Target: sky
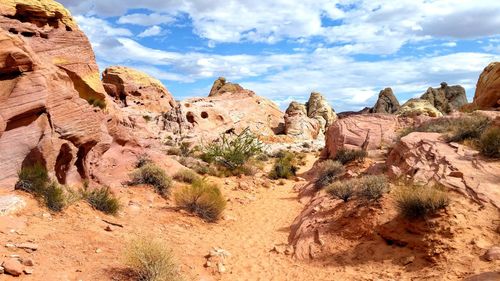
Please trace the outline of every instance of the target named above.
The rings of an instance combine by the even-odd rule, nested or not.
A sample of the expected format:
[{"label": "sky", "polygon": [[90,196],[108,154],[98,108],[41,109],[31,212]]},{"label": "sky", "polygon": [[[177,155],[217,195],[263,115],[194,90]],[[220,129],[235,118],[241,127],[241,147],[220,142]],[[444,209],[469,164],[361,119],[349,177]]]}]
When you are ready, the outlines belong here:
[{"label": "sky", "polygon": [[345,0],[269,0],[265,1],[245,0],[85,0],[60,0],[72,13],[81,28],[91,40],[101,72],[110,65],[124,65],[141,70],[161,80],[177,100],[193,97],[207,96],[214,80],[221,76],[274,101],[283,109],[293,100],[305,102],[312,91],[322,92],[336,111],[357,110],[375,104],[379,91],[391,86],[401,103],[424,93],[429,86],[438,87],[443,81],[451,85],[461,84],[466,90],[469,101],[473,98],[477,79],[484,68],[491,62],[500,60],[500,1],[494,0]]}]

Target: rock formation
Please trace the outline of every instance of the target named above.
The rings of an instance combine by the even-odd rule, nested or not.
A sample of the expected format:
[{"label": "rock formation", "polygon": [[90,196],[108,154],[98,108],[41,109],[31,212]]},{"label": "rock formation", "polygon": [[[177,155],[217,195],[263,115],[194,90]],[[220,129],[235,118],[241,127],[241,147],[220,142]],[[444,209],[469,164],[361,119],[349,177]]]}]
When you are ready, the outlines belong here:
[{"label": "rock formation", "polygon": [[500,62],[492,62],[484,69],[479,78],[476,86],[476,90],[473,102],[475,106],[481,109],[496,109],[500,108]]},{"label": "rock formation", "polygon": [[158,113],[167,112],[173,108],[176,103],[171,94],[160,81],[140,71],[126,67],[114,66],[108,68],[103,72],[102,79],[103,84],[106,91],[121,107],[129,107],[133,109],[145,110]]},{"label": "rock formation", "polygon": [[447,114],[454,110],[458,110],[467,103],[467,100],[465,90],[462,86],[457,85],[453,86],[448,86],[446,82],[442,82],[440,88],[434,88],[430,87],[420,98],[426,100],[432,105],[442,113]]},{"label": "rock formation", "polygon": [[309,118],[307,115],[307,111],[306,106],[297,102],[292,102],[286,111],[285,118],[285,134],[291,136],[295,139],[300,140],[309,140],[316,139],[320,133],[320,124],[317,119]]},{"label": "rock formation", "polygon": [[328,103],[324,97],[324,96],[316,92],[312,92],[310,96],[309,100],[306,105],[307,109],[307,113],[308,117],[312,118],[317,119],[320,123],[322,130],[326,131],[326,129],[334,123],[338,119],[332,107]]},{"label": "rock formation", "polygon": [[37,0],[9,0],[0,2],[0,27],[11,34],[20,36],[42,60],[55,65],[65,72],[70,78],[80,97],[92,103],[98,100],[105,101],[105,92],[100,79],[100,75],[91,46],[86,36],[79,28],[67,10],[57,2],[50,0],[45,1]]},{"label": "rock formation", "polygon": [[399,110],[400,106],[399,102],[393,93],[392,89],[390,88],[385,88],[384,90],[380,91],[377,102],[370,112],[373,113],[381,113],[392,114]]},{"label": "rock formation", "polygon": [[420,116],[439,117],[444,115],[427,100],[423,99],[411,99],[401,106],[401,107],[396,113],[397,115],[409,117]]},{"label": "rock formation", "polygon": [[209,97],[216,96],[226,93],[235,93],[244,90],[239,84],[229,83],[231,82],[226,82],[226,80],[224,77],[220,77],[216,80],[215,80],[209,94]]},{"label": "rock formation", "polygon": [[196,140],[204,139],[206,141],[217,138],[222,133],[229,131],[240,131],[248,127],[254,132],[259,135],[266,136],[270,136],[284,132],[283,114],[275,103],[269,100],[258,96],[253,92],[248,90],[239,90],[235,92],[225,92],[224,95],[215,95],[205,98],[194,98],[185,100],[180,103],[171,111],[163,115],[163,126],[164,130],[172,132],[179,136],[186,137]]},{"label": "rock formation", "polygon": [[449,144],[443,141],[439,133],[428,133],[414,132],[402,138],[394,147],[387,159],[387,164],[389,176],[396,178],[407,176],[418,182],[427,183],[431,181],[438,182],[463,194],[478,202],[490,202],[498,208],[500,208],[500,190],[498,189],[500,165],[499,161],[484,161],[475,157],[476,152],[469,149],[462,145],[456,144]]}]

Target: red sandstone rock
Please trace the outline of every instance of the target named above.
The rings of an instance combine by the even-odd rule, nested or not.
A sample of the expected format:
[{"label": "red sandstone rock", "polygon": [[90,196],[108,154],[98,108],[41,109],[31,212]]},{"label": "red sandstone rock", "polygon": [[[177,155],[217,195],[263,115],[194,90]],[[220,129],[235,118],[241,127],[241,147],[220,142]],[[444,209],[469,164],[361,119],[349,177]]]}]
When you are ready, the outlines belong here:
[{"label": "red sandstone rock", "polygon": [[488,65],[481,74],[477,83],[476,88],[473,104],[482,109],[500,108],[500,62],[493,62]]},{"label": "red sandstone rock", "polygon": [[290,136],[294,138],[294,139],[307,140],[317,139],[321,133],[321,137],[323,137],[323,133],[321,132],[320,123],[317,119],[309,118],[307,114],[305,105],[300,104],[296,102],[292,102],[286,112],[284,120],[285,122],[285,134]]}]

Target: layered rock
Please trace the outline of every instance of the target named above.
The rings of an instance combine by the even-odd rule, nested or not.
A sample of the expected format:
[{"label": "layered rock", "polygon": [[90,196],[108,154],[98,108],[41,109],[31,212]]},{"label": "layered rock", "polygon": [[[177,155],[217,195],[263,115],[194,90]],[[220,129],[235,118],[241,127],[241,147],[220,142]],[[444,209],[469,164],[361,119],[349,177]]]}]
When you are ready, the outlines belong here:
[{"label": "layered rock", "polygon": [[90,150],[99,143],[103,144],[111,142],[111,137],[107,134],[105,114],[87,103],[74,88],[74,83],[65,70],[51,63],[44,54],[40,56],[30,47],[22,36],[10,34],[0,29],[0,91],[0,172],[0,181],[14,178],[22,166],[33,164],[37,162],[42,164],[62,183],[67,183],[68,177],[79,178],[88,176],[87,156]]},{"label": "layered rock", "polygon": [[309,118],[307,115],[307,111],[306,106],[297,102],[292,102],[286,111],[285,118],[285,134],[290,136],[297,140],[310,140],[318,138],[320,134],[320,123],[317,119]]},{"label": "layered rock", "polygon": [[144,110],[158,113],[167,112],[177,105],[171,94],[160,81],[140,71],[131,68],[119,66],[108,67],[103,73],[102,80],[106,92],[122,107],[128,107],[132,109]]},{"label": "layered rock", "polygon": [[239,132],[248,127],[252,131],[261,136],[272,136],[284,132],[283,114],[275,103],[269,100],[258,96],[253,92],[248,90],[239,90],[235,92],[225,92],[224,95],[217,95],[204,98],[196,98],[184,100],[180,103],[171,111],[163,115],[163,129],[179,136],[191,138],[194,141],[202,139],[206,141],[217,138],[221,133],[233,131]]},{"label": "layered rock", "polygon": [[496,109],[500,108],[500,62],[492,62],[484,69],[479,78],[476,86],[476,90],[473,102],[475,106],[481,109]]},{"label": "layered rock", "polygon": [[238,84],[227,82],[225,78],[224,77],[220,77],[216,80],[215,80],[209,94],[209,98],[210,97],[221,95],[225,93],[234,93],[245,90]]},{"label": "layered rock", "polygon": [[378,98],[378,99],[375,105],[370,111],[372,113],[381,113],[392,114],[399,110],[400,106],[399,102],[395,96],[391,88],[385,88],[384,90],[380,91]]},{"label": "layered rock", "polygon": [[405,117],[423,116],[434,117],[439,117],[444,115],[427,100],[421,99],[411,99],[401,106],[401,108],[395,114]]},{"label": "layered rock", "polygon": [[308,117],[316,119],[320,122],[320,124],[324,131],[336,121],[337,117],[332,107],[328,103],[324,97],[324,96],[316,92],[312,92],[309,99],[307,103],[307,113]]},{"label": "layered rock", "polygon": [[430,87],[420,98],[426,100],[432,105],[442,113],[445,114],[449,113],[454,110],[458,110],[467,103],[467,100],[465,90],[462,86],[458,85],[452,86],[448,86],[446,82],[442,82],[440,88],[434,88]]},{"label": "layered rock", "polygon": [[100,75],[91,46],[85,34],[81,31],[66,9],[60,4],[52,0],[8,0],[0,2],[0,27],[10,33],[22,37],[35,53],[43,60],[59,67],[71,80],[80,97],[92,102],[98,100],[105,101],[105,92],[100,79]]},{"label": "layered rock", "polygon": [[410,177],[416,181],[425,183],[432,182],[438,182],[463,194],[480,203],[490,202],[498,208],[500,208],[500,190],[498,189],[500,165],[499,161],[484,161],[476,157],[477,152],[458,144],[449,144],[444,141],[439,133],[426,133],[416,132],[404,137],[394,147],[387,160],[388,173],[392,178]]},{"label": "layered rock", "polygon": [[326,134],[326,141],[325,148],[322,152],[322,158],[334,158],[340,148],[354,149],[375,150],[390,146],[394,143],[397,137],[396,131],[407,125],[410,121],[395,115],[379,114],[368,114],[364,115],[352,115],[342,119],[337,120],[328,130]]}]

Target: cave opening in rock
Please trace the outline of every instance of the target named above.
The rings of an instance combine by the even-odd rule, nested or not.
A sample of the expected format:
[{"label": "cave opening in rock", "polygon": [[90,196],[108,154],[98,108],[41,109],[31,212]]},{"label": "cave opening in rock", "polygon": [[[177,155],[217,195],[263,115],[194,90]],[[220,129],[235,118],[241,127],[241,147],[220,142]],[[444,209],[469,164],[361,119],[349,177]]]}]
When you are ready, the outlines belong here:
[{"label": "cave opening in rock", "polygon": [[73,155],[72,155],[70,146],[67,144],[63,144],[60,149],[60,151],[56,159],[56,162],[54,170],[55,170],[55,174],[57,179],[60,184],[66,184],[66,181],[67,173],[71,167],[71,162],[73,158]]},{"label": "cave opening in rock", "polygon": [[193,124],[197,121],[195,121],[195,117],[193,113],[194,112],[189,112],[186,114],[186,118],[188,122]]},{"label": "cave opening in rock", "polygon": [[202,113],[201,111],[201,116],[203,119],[207,119],[209,116],[207,112],[203,111]]}]

